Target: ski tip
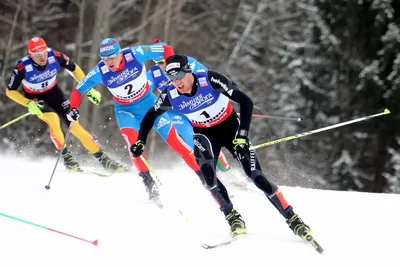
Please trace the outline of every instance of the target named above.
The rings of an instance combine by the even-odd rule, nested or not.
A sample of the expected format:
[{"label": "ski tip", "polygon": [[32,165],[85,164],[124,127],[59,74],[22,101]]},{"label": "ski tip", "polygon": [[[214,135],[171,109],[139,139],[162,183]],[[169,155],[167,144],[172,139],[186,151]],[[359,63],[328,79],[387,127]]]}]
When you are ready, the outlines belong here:
[{"label": "ski tip", "polygon": [[94,240],[92,243],[93,245],[98,246],[98,240]]},{"label": "ski tip", "polygon": [[390,110],[386,108],[384,111],[385,114],[390,114],[391,113]]},{"label": "ski tip", "polygon": [[208,245],[203,243],[202,246],[204,249],[208,249],[211,247]]}]

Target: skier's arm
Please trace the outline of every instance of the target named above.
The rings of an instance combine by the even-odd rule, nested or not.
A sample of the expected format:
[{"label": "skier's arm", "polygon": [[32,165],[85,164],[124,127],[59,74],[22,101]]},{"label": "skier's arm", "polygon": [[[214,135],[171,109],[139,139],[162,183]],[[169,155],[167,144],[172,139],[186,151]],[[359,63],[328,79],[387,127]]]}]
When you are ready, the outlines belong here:
[{"label": "skier's arm", "polygon": [[98,84],[102,82],[102,80],[99,68],[96,66],[86,75],[72,91],[70,97],[70,102],[71,108],[78,108],[81,100],[82,94],[86,93],[91,89]]},{"label": "skier's arm", "polygon": [[208,70],[208,77],[212,87],[217,91],[223,94],[240,105],[240,125],[239,129],[248,132],[250,127],[253,109],[253,101],[242,91],[240,89],[233,81],[224,75],[213,71]]},{"label": "skier's arm", "polygon": [[192,71],[193,72],[204,71],[208,69],[207,67],[206,67],[194,58],[190,57],[188,57],[188,62]]},{"label": "skier's arm", "polygon": [[154,90],[155,88],[156,90],[155,82],[152,74],[152,70],[150,69],[147,73],[147,78],[150,89],[149,87],[149,89],[152,93]]},{"label": "skier's arm", "polygon": [[11,99],[21,105],[26,107],[27,103],[31,101],[18,91],[18,88],[25,77],[25,73],[23,64],[19,62],[18,63],[13,70],[10,76],[7,86],[6,91],[6,95]]},{"label": "skier's arm", "polygon": [[72,60],[69,57],[62,53],[58,51],[53,50],[53,52],[57,60],[61,67],[65,68],[74,78],[77,82],[80,82],[85,76],[85,74],[81,68]]},{"label": "skier's arm", "polygon": [[144,45],[131,47],[131,50],[137,60],[143,64],[144,64],[145,61],[154,59],[155,60],[161,60],[165,58],[165,56],[167,56],[171,54],[171,50],[173,51],[172,47],[168,45],[164,44],[153,44],[149,45]]},{"label": "skier's arm", "polygon": [[153,126],[155,119],[171,108],[172,106],[169,100],[167,93],[167,89],[165,89],[160,95],[158,99],[152,108],[149,109],[142,121],[140,125],[139,135],[138,136],[138,140],[140,140],[146,143],[147,137],[149,133]]}]

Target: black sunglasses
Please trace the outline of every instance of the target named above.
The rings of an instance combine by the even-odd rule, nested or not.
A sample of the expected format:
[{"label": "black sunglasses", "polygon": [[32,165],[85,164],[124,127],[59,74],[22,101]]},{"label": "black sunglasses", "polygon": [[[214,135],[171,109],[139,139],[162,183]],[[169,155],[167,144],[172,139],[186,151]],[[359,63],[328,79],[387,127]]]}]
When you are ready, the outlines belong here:
[{"label": "black sunglasses", "polygon": [[190,68],[189,64],[185,64],[177,74],[173,75],[166,73],[167,78],[171,81],[181,80],[185,75],[186,73],[190,73],[191,72],[191,68]]}]

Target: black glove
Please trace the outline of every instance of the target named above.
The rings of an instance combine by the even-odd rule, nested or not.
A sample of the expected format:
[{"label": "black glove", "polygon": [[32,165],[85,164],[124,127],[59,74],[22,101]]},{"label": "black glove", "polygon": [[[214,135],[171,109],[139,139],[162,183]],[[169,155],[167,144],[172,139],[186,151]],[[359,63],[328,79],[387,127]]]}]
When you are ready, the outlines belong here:
[{"label": "black glove", "polygon": [[233,141],[235,153],[235,155],[238,160],[242,160],[247,153],[249,153],[249,149],[250,145],[246,130],[240,130],[236,137]]},{"label": "black glove", "polygon": [[72,122],[78,120],[80,115],[79,110],[77,108],[74,108],[70,109],[68,113],[66,115],[68,120]]},{"label": "black glove", "polygon": [[145,144],[143,141],[139,140],[135,143],[136,144],[131,145],[130,150],[133,156],[135,157],[139,157],[144,152]]}]

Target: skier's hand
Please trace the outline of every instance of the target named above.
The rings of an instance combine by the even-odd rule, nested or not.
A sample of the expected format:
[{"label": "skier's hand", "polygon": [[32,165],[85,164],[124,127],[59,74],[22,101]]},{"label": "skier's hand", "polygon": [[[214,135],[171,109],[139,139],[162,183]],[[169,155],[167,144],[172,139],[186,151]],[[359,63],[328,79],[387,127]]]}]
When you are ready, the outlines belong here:
[{"label": "skier's hand", "polygon": [[238,160],[242,160],[247,153],[249,153],[249,149],[250,145],[249,140],[247,136],[247,131],[240,130],[239,133],[233,141],[235,153],[235,155]]},{"label": "skier's hand", "polygon": [[26,106],[31,114],[33,115],[37,115],[39,116],[43,115],[42,110],[44,107],[44,102],[42,101],[38,101],[38,102],[31,100],[27,103],[27,106]]},{"label": "skier's hand", "polygon": [[141,155],[144,151],[145,143],[143,141],[139,140],[135,143],[136,144],[131,145],[130,150],[132,154],[134,157],[138,157],[141,156]]},{"label": "skier's hand", "polygon": [[79,110],[76,108],[72,108],[66,115],[68,120],[72,122],[78,120],[80,115]]},{"label": "skier's hand", "polygon": [[98,91],[92,88],[93,89],[91,89],[87,92],[88,100],[94,104],[97,105],[99,105],[101,101],[101,93]]}]

